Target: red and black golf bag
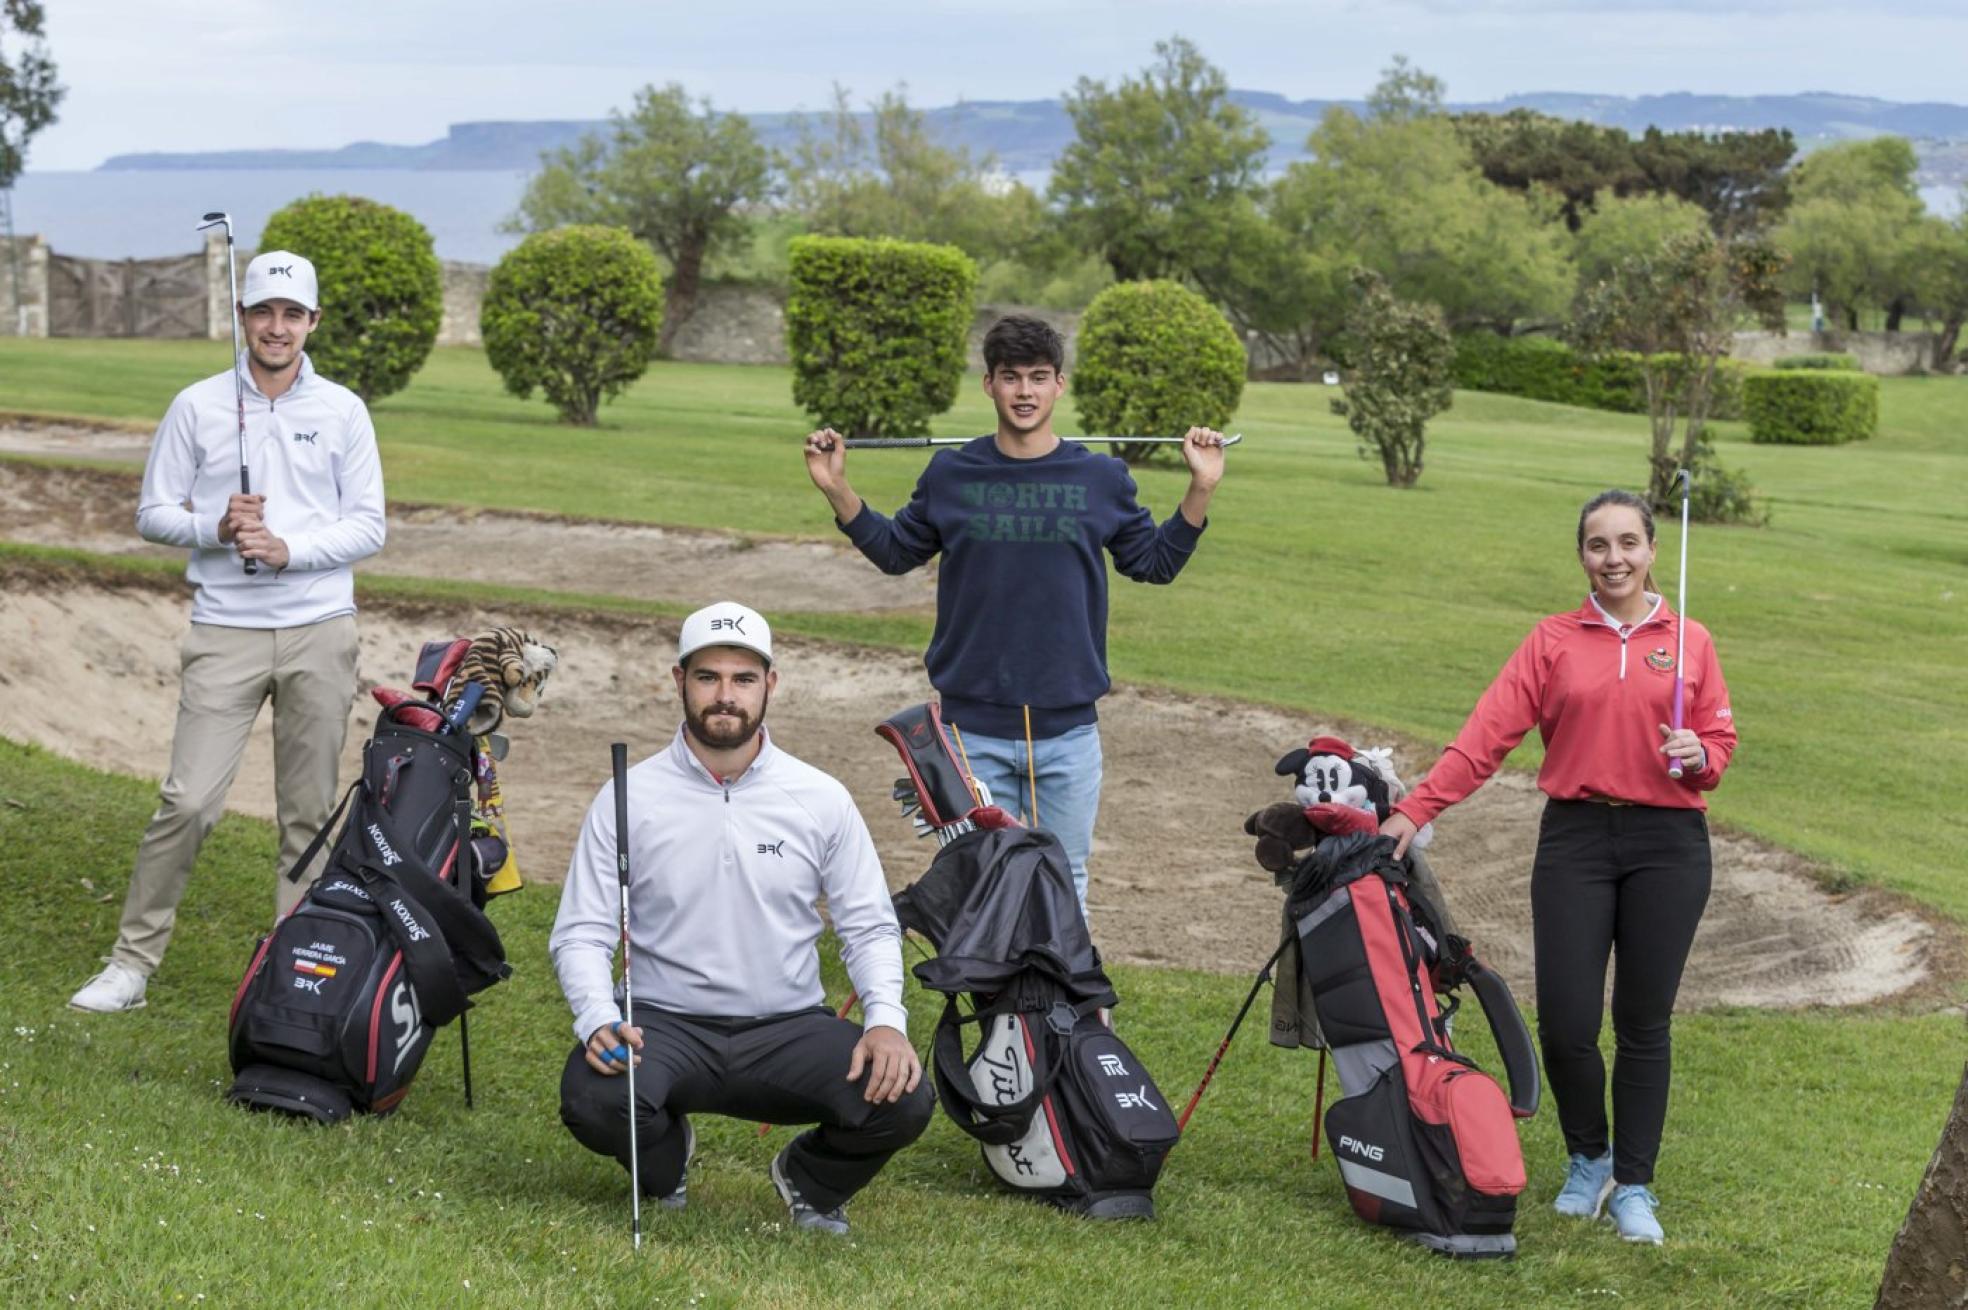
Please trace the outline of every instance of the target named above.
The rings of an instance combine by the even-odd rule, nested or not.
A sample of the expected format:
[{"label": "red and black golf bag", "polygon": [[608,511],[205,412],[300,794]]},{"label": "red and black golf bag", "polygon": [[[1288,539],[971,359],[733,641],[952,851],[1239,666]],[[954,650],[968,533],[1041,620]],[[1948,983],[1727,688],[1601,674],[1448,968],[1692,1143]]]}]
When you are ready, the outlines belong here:
[{"label": "red and black golf bag", "polygon": [[[229,1056],[237,1079],[226,1095],[235,1103],[334,1123],[355,1111],[388,1114],[404,1097],[438,1027],[463,1017],[473,995],[510,974],[498,934],[485,914],[483,879],[505,856],[473,842],[471,829],[475,744],[464,725],[478,698],[471,683],[448,711],[439,696],[470,642],[428,644],[419,665],[418,687],[432,696],[427,702],[380,688],[377,697],[385,706],[363,751],[363,773],[286,877],[299,879],[346,813],[322,874],[300,902],[260,944],[235,994],[229,1021]],[[466,1094],[470,1100],[469,1046],[465,1048]]]},{"label": "red and black golf bag", "polygon": [[[1302,972],[1345,1094],[1325,1114],[1325,1127],[1351,1203],[1362,1220],[1399,1229],[1436,1252],[1465,1259],[1514,1255],[1515,1203],[1527,1180],[1514,1120],[1534,1115],[1540,1096],[1538,1069],[1528,1031],[1504,981],[1470,954],[1467,940],[1441,932],[1439,914],[1410,887],[1406,860],[1393,858],[1393,839],[1364,833],[1326,838],[1280,880],[1290,887],[1286,914],[1297,934]],[[1449,1034],[1457,988],[1466,981],[1481,1001],[1508,1077],[1510,1094],[1454,1047]]]},{"label": "red and black golf bag", "polygon": [[[933,1038],[933,1075],[942,1107],[958,1127],[981,1143],[985,1162],[1006,1187],[1091,1219],[1153,1218],[1152,1188],[1179,1132],[1161,1093],[1135,1054],[1104,1023],[1098,1013],[1119,1003],[1088,933],[1064,850],[1052,833],[1019,827],[1000,811],[980,806],[972,781],[949,745],[934,704],[896,714],[876,730],[900,751],[909,775],[897,782],[896,795],[944,844],[925,875],[894,898],[899,921],[931,942],[939,954],[914,967],[919,982],[947,998]],[[964,1052],[964,1028],[976,1026],[975,1048]]]}]

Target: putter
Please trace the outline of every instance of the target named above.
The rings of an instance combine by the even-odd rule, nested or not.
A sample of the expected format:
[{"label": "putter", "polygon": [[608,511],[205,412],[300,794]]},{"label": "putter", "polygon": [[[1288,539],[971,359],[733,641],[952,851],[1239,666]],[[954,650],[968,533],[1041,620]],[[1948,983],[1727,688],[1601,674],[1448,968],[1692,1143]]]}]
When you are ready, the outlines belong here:
[{"label": "putter", "polygon": [[[250,495],[250,481],[246,456],[246,439],[243,391],[239,360],[240,346],[238,315],[238,296],[232,222],[226,211],[207,212],[197,230],[202,231],[215,226],[223,226],[227,251],[229,287],[231,294],[228,310],[232,325],[233,364],[240,464],[240,490],[242,495]],[[257,562],[249,558],[242,561],[244,572],[249,575],[257,574]]]},{"label": "putter", "polygon": [[[964,445],[975,438],[942,438],[915,437],[911,438],[844,438],[844,449],[898,449]],[[1179,445],[1186,439],[1181,437],[1145,437],[1071,436],[1060,440],[1099,444]],[[1241,433],[1222,438],[1222,448],[1227,448],[1241,442]]]},{"label": "putter", "polygon": [[[1677,731],[1684,727],[1685,701],[1685,625],[1687,618],[1687,550],[1692,479],[1687,468],[1676,472],[1682,486],[1679,580],[1677,595],[1677,647],[1671,717],[1671,727]],[[1679,780],[1683,775],[1684,769],[1680,759],[1671,757],[1668,771],[1670,778]]]},{"label": "putter", "polygon": [[[624,998],[623,1011],[629,1023],[633,1024],[632,975],[629,910],[629,877],[627,789],[627,746],[619,742],[611,745],[614,795],[617,869],[619,886]],[[640,1219],[639,1154],[637,1135],[637,1104],[635,1098],[635,1056],[625,1043],[616,1050],[626,1066],[627,1076],[632,1193],[632,1246],[639,1251],[641,1238]]]}]

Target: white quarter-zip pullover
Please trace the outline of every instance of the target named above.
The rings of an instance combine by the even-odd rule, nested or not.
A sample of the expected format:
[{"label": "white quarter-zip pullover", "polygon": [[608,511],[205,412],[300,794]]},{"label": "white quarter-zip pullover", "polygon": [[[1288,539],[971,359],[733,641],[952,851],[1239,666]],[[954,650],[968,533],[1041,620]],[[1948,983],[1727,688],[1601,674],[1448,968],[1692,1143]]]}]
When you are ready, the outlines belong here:
[{"label": "white quarter-zip pullover", "polygon": [[[906,1033],[899,927],[873,842],[847,790],[838,781],[764,741],[756,760],[741,777],[720,781],[691,752],[681,728],[668,748],[628,769],[631,970],[636,1002],[687,1016],[751,1017],[786,1014],[825,1003],[816,944],[824,926],[816,903],[824,893],[847,971],[860,996],[865,1028],[884,1026]],[[549,948],[581,1042],[623,1016],[611,966],[620,937],[613,784],[603,786],[586,814],[563,888]]]},{"label": "white quarter-zip pullover", "polygon": [[310,624],[355,611],[351,563],[380,551],[385,535],[383,482],[374,432],[365,404],[352,391],[318,376],[305,353],[292,386],[272,400],[258,388],[242,354],[236,362],[245,400],[245,453],[253,492],[264,495],[267,528],[286,543],[291,560],[278,572],[264,564],[249,577],[233,545],[220,543],[217,531],[230,495],[239,490],[240,447],[232,370],[190,385],[175,398],[157,429],[147,461],[137,516],[137,530],[146,541],[192,549],[185,576],[195,587],[192,622],[265,630]]}]

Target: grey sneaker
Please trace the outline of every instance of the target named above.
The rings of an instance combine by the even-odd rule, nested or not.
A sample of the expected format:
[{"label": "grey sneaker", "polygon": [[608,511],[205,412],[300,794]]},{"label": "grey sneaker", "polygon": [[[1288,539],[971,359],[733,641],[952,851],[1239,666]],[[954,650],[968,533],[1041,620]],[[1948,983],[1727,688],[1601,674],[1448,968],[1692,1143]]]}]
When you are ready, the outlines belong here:
[{"label": "grey sneaker", "polygon": [[1647,1186],[1639,1184],[1616,1185],[1606,1206],[1608,1215],[1622,1238],[1628,1242],[1661,1245],[1664,1240],[1663,1230],[1655,1216],[1658,1200]]},{"label": "grey sneaker", "polygon": [[1608,1195],[1614,1187],[1612,1154],[1608,1152],[1596,1160],[1577,1153],[1570,1156],[1566,1182],[1554,1201],[1553,1208],[1563,1216],[1597,1218]]},{"label": "grey sneaker", "polygon": [[850,1229],[842,1207],[823,1212],[808,1203],[791,1183],[784,1169],[784,1161],[791,1148],[789,1143],[771,1162],[769,1173],[773,1185],[788,1208],[790,1216],[796,1227],[803,1230],[823,1232],[836,1236],[846,1236]]},{"label": "grey sneaker", "polygon": [[694,1129],[686,1116],[683,1120],[685,1135],[685,1147],[686,1157],[683,1170],[674,1189],[668,1194],[658,1199],[658,1204],[663,1208],[680,1212],[687,1207],[687,1192],[688,1168],[694,1156],[696,1144]]},{"label": "grey sneaker", "polygon": [[75,993],[68,1002],[70,1008],[95,1013],[111,1013],[140,1008],[145,1005],[146,975],[112,959],[103,970]]}]

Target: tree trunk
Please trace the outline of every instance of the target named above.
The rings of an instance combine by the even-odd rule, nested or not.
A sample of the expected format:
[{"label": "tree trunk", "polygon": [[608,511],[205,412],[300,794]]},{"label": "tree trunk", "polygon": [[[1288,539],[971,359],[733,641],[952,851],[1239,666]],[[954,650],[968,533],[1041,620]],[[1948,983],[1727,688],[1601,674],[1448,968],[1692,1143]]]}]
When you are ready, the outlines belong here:
[{"label": "tree trunk", "polygon": [[1875,1310],[1940,1310],[1968,1306],[1968,1067],[1965,1072],[1940,1139],[1906,1219],[1888,1255]]},{"label": "tree trunk", "polygon": [[1907,305],[1906,297],[1900,296],[1892,299],[1887,305],[1885,325],[1885,331],[1893,333],[1900,331],[1902,321]]},{"label": "tree trunk", "polygon": [[668,358],[675,335],[683,323],[688,320],[694,311],[699,292],[705,249],[704,242],[695,242],[683,247],[674,263],[670,283],[667,288],[657,350],[660,356]]},{"label": "tree trunk", "polygon": [[1937,372],[1951,372],[1953,357],[1958,346],[1960,334],[1968,315],[1957,312],[1948,315],[1933,342],[1932,368]]}]

